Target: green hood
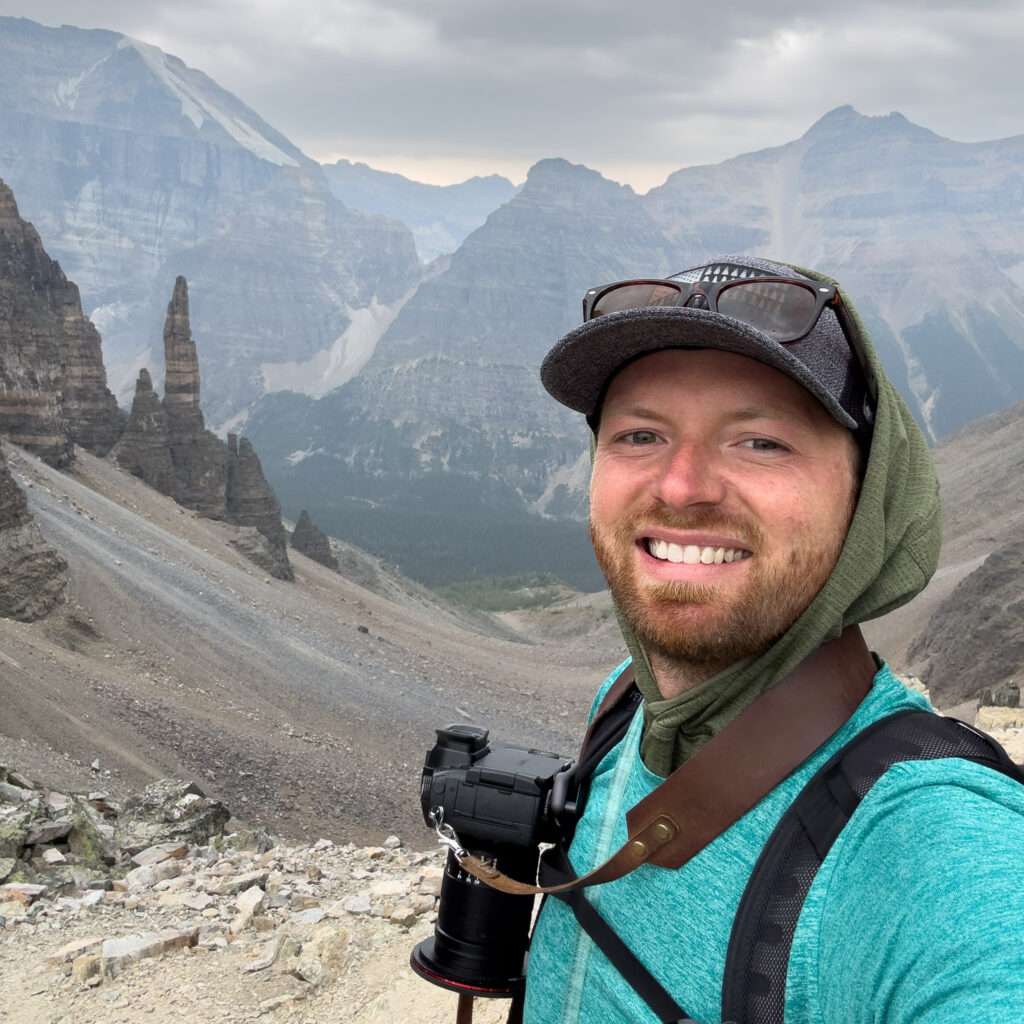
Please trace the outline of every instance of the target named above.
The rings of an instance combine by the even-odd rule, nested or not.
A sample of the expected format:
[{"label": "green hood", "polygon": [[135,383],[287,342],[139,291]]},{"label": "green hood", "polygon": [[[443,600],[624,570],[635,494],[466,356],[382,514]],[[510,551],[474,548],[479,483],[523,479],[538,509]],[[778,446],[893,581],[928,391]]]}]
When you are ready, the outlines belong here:
[{"label": "green hood", "polygon": [[[645,699],[646,727],[640,750],[649,769],[667,776],[765,691],[775,685],[822,643],[837,636],[845,626],[878,617],[906,603],[924,588],[936,567],[941,539],[938,483],[927,444],[905,404],[884,373],[861,319],[843,294],[843,299],[859,330],[878,381],[878,402],[872,439],[856,510],[841,555],[829,580],[794,625],[768,651],[742,661],[671,700],[663,700],[639,644],[620,616],[619,622],[635,668],[637,683]],[[834,284],[828,277],[800,268],[793,268],[811,278]]]}]

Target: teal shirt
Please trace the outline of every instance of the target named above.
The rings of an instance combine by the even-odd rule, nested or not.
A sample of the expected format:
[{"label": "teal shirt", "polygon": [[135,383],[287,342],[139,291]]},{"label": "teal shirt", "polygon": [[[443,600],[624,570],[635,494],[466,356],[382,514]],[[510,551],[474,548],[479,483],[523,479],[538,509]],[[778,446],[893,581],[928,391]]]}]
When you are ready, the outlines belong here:
[{"label": "teal shirt", "polygon": [[[897,764],[878,781],[835,843],[812,884],[795,933],[786,987],[787,1024],[1021,1024],[1024,1010],[1024,786],[961,758]],[[776,823],[810,777],[840,747],[870,723],[897,710],[929,706],[922,696],[904,687],[884,666],[864,701],[846,724],[791,776],[679,870],[645,865],[620,880],[586,890],[588,898],[687,1014],[702,1022],[721,1022],[722,975],[733,918],[751,870]],[[645,1024],[658,1019],[578,926],[566,905],[548,898],[539,917],[530,955],[525,1011],[525,1024]],[[599,765],[569,854],[578,875],[593,869],[626,840],[625,812],[663,781],[647,769],[638,755],[642,716],[638,712],[625,738]]]}]

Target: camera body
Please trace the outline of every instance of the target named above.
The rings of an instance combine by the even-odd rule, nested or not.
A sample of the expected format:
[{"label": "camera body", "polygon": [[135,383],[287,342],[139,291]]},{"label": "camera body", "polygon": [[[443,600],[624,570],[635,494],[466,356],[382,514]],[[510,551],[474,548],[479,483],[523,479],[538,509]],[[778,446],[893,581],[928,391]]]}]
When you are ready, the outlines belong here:
[{"label": "camera body", "polygon": [[[488,743],[488,730],[471,724],[454,724],[437,730],[437,743],[427,753],[421,781],[421,803],[425,822],[434,829],[439,811],[466,850],[495,865],[503,873],[528,883],[535,880],[541,843],[556,843],[563,833],[562,816],[566,786],[574,761],[548,752]],[[522,989],[534,897],[507,894],[493,889],[461,869],[454,853],[449,851],[443,877],[434,936],[415,946],[410,965],[422,977],[449,990],[507,998]]]}]

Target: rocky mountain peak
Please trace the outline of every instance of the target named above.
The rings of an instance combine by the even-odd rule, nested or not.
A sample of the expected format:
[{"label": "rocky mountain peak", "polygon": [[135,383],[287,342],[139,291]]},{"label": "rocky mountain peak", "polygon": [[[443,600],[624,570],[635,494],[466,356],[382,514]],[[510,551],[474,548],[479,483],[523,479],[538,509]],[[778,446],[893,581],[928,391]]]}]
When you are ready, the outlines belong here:
[{"label": "rocky mountain peak", "polygon": [[941,137],[929,130],[910,121],[901,113],[894,111],[886,115],[871,116],[862,114],[850,105],[843,105],[827,113],[811,126],[802,138],[813,142],[825,138],[840,136],[847,142],[855,139],[883,141],[901,138],[918,141],[933,140],[940,141]]},{"label": "rocky mountain peak", "polygon": [[598,172],[583,165],[573,164],[562,158],[547,158],[536,163],[530,169],[520,197],[527,199],[549,196],[562,202],[567,194],[575,196],[582,194],[598,196],[618,195],[634,195],[633,189],[605,178]]}]

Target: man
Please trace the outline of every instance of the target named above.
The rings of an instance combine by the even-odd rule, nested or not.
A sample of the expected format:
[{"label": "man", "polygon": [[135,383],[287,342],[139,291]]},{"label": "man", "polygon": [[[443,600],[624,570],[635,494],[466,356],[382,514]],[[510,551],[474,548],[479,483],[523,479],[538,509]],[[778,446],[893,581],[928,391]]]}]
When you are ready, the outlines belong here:
[{"label": "man", "polygon": [[[645,863],[617,880],[585,889],[586,899],[679,1007],[701,1022],[721,1021],[726,951],[741,895],[772,829],[816,770],[864,727],[897,710],[928,707],[922,696],[900,685],[884,663],[868,660],[856,624],[897,608],[923,589],[936,565],[940,541],[937,482],[924,439],[879,364],[861,322],[834,283],[805,271],[751,257],[728,257],[661,281],[629,282],[590,291],[584,301],[585,323],[560,341],[545,359],[541,379],[554,398],[585,414],[594,434],[590,527],[594,548],[616,604],[643,703],[624,738],[597,766],[568,857],[579,877],[596,868],[628,840],[625,814],[756,704],[811,665],[822,693],[836,684],[820,653],[841,642],[865,676],[856,699],[761,799],[678,868]],[[937,1024],[1024,1019],[1024,888],[1018,872],[1024,852],[1024,786],[959,757],[896,764],[874,785],[836,841],[811,884],[795,931],[785,983],[785,1020]],[[659,1017],[583,931],[565,903],[546,900],[531,945],[524,1016],[529,1023],[658,1021]],[[768,760],[791,741],[774,732],[756,738]]]}]

